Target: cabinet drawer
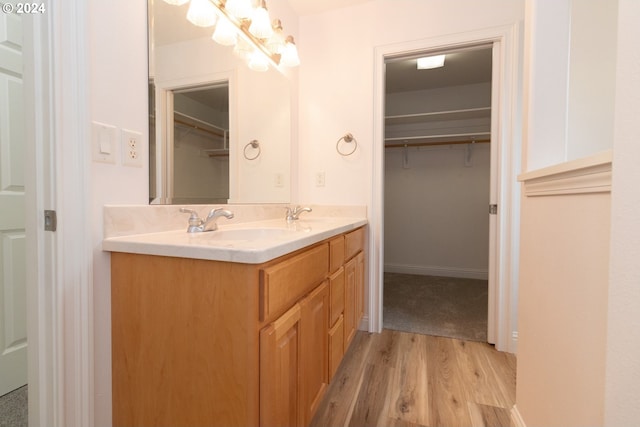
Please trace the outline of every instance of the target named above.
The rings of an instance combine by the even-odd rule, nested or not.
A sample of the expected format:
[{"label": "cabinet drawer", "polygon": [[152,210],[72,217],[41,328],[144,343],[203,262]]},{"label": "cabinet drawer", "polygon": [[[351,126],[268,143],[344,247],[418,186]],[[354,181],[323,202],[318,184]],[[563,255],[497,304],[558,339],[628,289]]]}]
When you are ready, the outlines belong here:
[{"label": "cabinet drawer", "polygon": [[344,268],[340,266],[340,269],[332,275],[330,277],[330,288],[329,295],[330,293],[329,316],[329,327],[334,325],[344,311],[344,292],[345,279]]},{"label": "cabinet drawer", "polygon": [[329,332],[329,341],[328,345],[329,349],[329,382],[330,382],[339,366],[344,354],[344,320],[342,315],[340,315],[339,319]]},{"label": "cabinet drawer", "polygon": [[364,249],[364,238],[365,236],[363,227],[360,228],[345,235],[345,261],[351,258],[356,254]]},{"label": "cabinet drawer", "polygon": [[329,244],[322,244],[277,264],[265,268],[260,271],[260,322],[282,312],[291,306],[316,285],[327,277],[329,262]]},{"label": "cabinet drawer", "polygon": [[345,260],[345,249],[344,236],[340,236],[333,239],[329,241],[330,251],[330,273],[334,272],[342,266]]}]

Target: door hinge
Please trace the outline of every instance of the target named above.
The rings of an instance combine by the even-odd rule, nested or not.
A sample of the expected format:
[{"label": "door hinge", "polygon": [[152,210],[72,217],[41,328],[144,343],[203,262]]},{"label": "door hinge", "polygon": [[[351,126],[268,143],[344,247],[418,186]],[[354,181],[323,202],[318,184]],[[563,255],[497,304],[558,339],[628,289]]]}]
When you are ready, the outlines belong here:
[{"label": "door hinge", "polygon": [[53,231],[55,232],[57,228],[57,214],[55,210],[45,210],[44,213],[44,227],[45,231]]},{"label": "door hinge", "polygon": [[497,204],[490,204],[489,207],[489,214],[495,215],[497,214],[498,206]]}]

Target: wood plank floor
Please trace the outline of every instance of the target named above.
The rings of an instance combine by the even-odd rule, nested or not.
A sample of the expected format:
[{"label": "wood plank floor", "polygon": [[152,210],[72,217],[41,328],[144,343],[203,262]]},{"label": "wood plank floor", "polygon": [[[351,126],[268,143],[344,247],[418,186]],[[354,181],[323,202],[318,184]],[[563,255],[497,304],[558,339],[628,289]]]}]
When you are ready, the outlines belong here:
[{"label": "wood plank floor", "polygon": [[380,335],[359,331],[335,376],[311,424],[312,427],[346,426],[360,427],[367,426],[415,427],[458,426],[510,426],[510,410],[515,402],[516,359],[514,355],[497,351],[490,344],[394,331],[385,329]]}]

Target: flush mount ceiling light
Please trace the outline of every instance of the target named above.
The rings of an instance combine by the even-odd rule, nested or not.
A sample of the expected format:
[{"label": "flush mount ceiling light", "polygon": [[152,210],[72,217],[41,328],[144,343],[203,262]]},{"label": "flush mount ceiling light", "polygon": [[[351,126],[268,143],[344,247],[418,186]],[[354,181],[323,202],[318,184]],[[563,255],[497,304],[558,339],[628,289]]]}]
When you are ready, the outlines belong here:
[{"label": "flush mount ceiling light", "polygon": [[[222,45],[234,46],[234,52],[241,52],[243,57],[248,58],[250,68],[257,71],[267,71],[269,62],[276,67],[280,65],[291,67],[299,65],[300,62],[293,37],[289,35],[285,38],[280,20],[271,20],[268,13],[265,0],[258,0],[254,6],[253,0],[191,0],[187,16],[188,20],[195,25],[203,27],[216,26],[211,38]],[[190,0],[164,0],[167,4],[178,5],[186,4]]]},{"label": "flush mount ceiling light", "polygon": [[443,67],[445,59],[445,55],[437,55],[433,56],[417,58],[417,69],[431,69],[436,68]]}]

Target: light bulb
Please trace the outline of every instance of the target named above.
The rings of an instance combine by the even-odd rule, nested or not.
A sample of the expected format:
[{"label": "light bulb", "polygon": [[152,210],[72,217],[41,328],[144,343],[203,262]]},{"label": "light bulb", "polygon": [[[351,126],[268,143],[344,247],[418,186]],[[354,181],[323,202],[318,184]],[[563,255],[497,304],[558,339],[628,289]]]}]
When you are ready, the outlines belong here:
[{"label": "light bulb", "polygon": [[234,48],[234,53],[239,56],[243,60],[248,61],[253,53],[254,49],[247,41],[242,38],[238,38],[237,42]]},{"label": "light bulb", "polygon": [[188,2],[190,0],[163,0],[167,3],[171,5],[181,6]]},{"label": "light bulb", "polygon": [[192,0],[187,13],[187,19],[193,24],[200,27],[209,27],[215,25],[217,17],[215,7],[207,0]]},{"label": "light bulb", "polygon": [[258,51],[254,51],[254,52],[251,56],[249,63],[249,68],[255,71],[268,71],[268,63],[267,59],[264,54]]},{"label": "light bulb", "polygon": [[222,45],[229,46],[235,45],[237,41],[237,34],[234,26],[226,19],[220,19],[212,36],[213,40]]},{"label": "light bulb", "polygon": [[266,7],[264,0],[262,0],[260,5],[255,9],[251,18],[251,23],[249,27],[249,32],[257,38],[260,39],[266,39],[270,38],[273,34],[273,30],[269,16]]},{"label": "light bulb", "polygon": [[444,66],[445,59],[445,55],[437,55],[433,56],[417,58],[417,69],[430,69],[442,67]]},{"label": "light bulb", "polygon": [[283,33],[283,29],[280,20],[276,19],[273,24],[273,35],[267,40],[266,45],[267,49],[273,54],[281,54],[284,48],[285,44],[285,39]]},{"label": "light bulb", "polygon": [[227,0],[225,4],[225,8],[228,12],[239,20],[246,19],[250,18],[252,13],[252,8],[250,0]]},{"label": "light bulb", "polygon": [[295,46],[294,40],[292,36],[288,36],[286,39],[285,46],[282,52],[281,61],[280,59],[280,64],[289,67],[298,66],[300,63],[296,45]]}]

